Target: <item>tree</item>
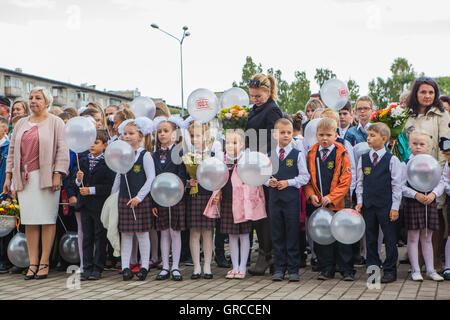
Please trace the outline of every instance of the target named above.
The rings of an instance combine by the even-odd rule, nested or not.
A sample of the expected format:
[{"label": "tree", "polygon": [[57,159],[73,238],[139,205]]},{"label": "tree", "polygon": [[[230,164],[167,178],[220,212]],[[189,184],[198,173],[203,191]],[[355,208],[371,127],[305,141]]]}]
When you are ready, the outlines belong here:
[{"label": "tree", "polygon": [[291,83],[290,88],[290,98],[288,102],[287,108],[286,108],[289,114],[293,114],[300,110],[304,110],[305,106],[311,95],[310,85],[310,81],[306,78],[306,74],[303,70],[302,72],[296,70],[295,75],[295,80]]},{"label": "tree", "polygon": [[439,78],[435,78],[435,80],[439,87],[441,96],[442,95],[450,95],[450,77],[437,77]]},{"label": "tree", "polygon": [[336,74],[335,74],[331,71],[332,70],[319,68],[320,69],[316,69],[316,74],[314,77],[314,78],[319,86],[320,87],[322,87],[323,83],[330,79],[335,78],[336,78]]},{"label": "tree", "polygon": [[349,96],[350,102],[355,103],[359,96],[359,86],[356,82],[356,81],[351,79],[347,82],[347,86],[349,90]]},{"label": "tree", "polygon": [[247,55],[246,60],[246,61],[243,67],[241,80],[238,85],[234,80],[231,86],[235,87],[239,87],[243,89],[248,93],[249,93],[248,89],[247,82],[253,76],[258,73],[262,73],[262,68],[261,64],[257,65],[253,61],[251,57]]}]

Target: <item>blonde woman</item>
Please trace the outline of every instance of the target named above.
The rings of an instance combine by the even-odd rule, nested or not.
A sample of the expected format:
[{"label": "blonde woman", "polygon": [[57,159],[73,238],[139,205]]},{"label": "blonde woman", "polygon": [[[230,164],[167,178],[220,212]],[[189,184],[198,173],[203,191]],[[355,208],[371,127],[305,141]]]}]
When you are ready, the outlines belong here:
[{"label": "blonde woman", "polygon": [[98,110],[101,116],[101,124],[102,126],[100,130],[106,130],[106,119],[105,112],[100,104],[96,102],[91,102],[86,105],[86,108],[92,108]]}]

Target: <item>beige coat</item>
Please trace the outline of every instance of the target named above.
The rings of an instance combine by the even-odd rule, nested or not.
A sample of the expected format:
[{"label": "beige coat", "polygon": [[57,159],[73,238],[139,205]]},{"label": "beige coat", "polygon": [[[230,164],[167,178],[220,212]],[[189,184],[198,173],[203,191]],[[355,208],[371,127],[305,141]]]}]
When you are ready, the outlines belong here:
[{"label": "beige coat", "polygon": [[[40,188],[47,188],[52,187],[52,179],[54,171],[59,171],[67,175],[70,163],[69,150],[64,141],[64,120],[50,113],[48,118],[42,122],[38,124],[39,146]],[[12,173],[12,178],[15,191],[22,191],[23,187],[20,170],[21,154],[20,150],[21,140],[24,132],[32,128],[29,122],[29,116],[19,120],[14,128],[10,143],[8,158],[7,159],[6,172]]]}]

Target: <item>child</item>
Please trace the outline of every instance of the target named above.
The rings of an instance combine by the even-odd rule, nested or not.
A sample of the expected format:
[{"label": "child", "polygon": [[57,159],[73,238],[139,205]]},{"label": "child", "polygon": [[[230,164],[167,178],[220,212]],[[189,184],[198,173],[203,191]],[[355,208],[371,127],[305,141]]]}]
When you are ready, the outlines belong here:
[{"label": "child", "polygon": [[[179,263],[181,251],[181,231],[185,229],[185,203],[182,199],[179,203],[170,208],[170,221],[169,218],[169,208],[154,205],[153,214],[156,217],[155,222],[156,231],[161,231],[161,252],[163,265],[162,270],[156,277],[156,280],[163,280],[168,279],[171,273],[173,281],[182,281],[182,276],[179,270]],[[183,119],[180,117],[173,116],[168,119],[164,117],[155,118],[154,122],[156,133],[156,150],[153,154],[155,166],[156,175],[166,172],[170,172],[176,174],[184,184],[187,180],[186,167],[181,163],[176,165],[172,160],[172,151],[175,145],[176,133],[177,127],[182,126]],[[169,256],[172,243],[172,270],[169,272]]]},{"label": "child", "polygon": [[[8,132],[8,120],[0,116],[0,185],[3,186],[5,180],[6,168],[6,162],[8,154],[9,146],[9,141],[7,136]],[[6,273],[12,265],[9,260],[7,256],[7,249],[9,242],[12,237],[12,233],[11,233],[3,237],[0,237],[0,273]]]},{"label": "child", "polygon": [[113,121],[114,123],[113,128],[116,133],[119,134],[118,131],[119,126],[125,121],[129,119],[135,119],[135,115],[128,109],[124,109],[117,111],[114,115]]},{"label": "child", "polygon": [[80,158],[80,169],[76,175],[76,184],[79,188],[79,200],[76,207],[81,213],[81,219],[83,235],[83,273],[80,280],[96,280],[100,279],[104,268],[104,264],[106,256],[106,231],[100,219],[102,207],[107,198],[111,192],[111,187],[115,178],[115,174],[106,164],[104,157],[104,152],[107,146],[108,136],[106,132],[98,129],[95,143],[90,147],[88,156]]},{"label": "child", "polygon": [[[450,230],[450,173],[449,167],[450,159],[450,141],[447,137],[442,137],[439,146],[443,153],[446,158],[446,163],[443,172],[442,178],[444,182],[445,190],[447,197],[447,212],[448,230]],[[450,231],[448,236],[445,248],[445,266],[443,271],[443,275],[445,280],[450,280]]]},{"label": "child", "polygon": [[339,122],[338,133],[340,138],[345,139],[346,139],[347,133],[349,128],[353,127],[353,118],[351,102],[349,100],[344,106],[343,108],[339,110]]},{"label": "child", "polygon": [[[244,197],[236,197],[236,192],[244,192],[243,188],[239,188],[237,179],[239,179],[236,172],[236,165],[238,160],[241,156],[245,145],[244,135],[232,130],[226,132],[225,143],[225,152],[226,150],[225,161],[229,170],[229,178],[226,184],[217,194],[212,204],[215,205],[220,202],[220,233],[229,235],[229,247],[233,269],[227,272],[226,279],[244,279],[246,274],[246,266],[250,250],[250,239],[249,235],[252,230],[252,221],[245,219],[237,219],[241,222],[235,222],[236,213],[245,215],[244,208]],[[262,188],[259,188],[259,194],[263,198],[259,198],[261,204],[260,208],[263,208],[265,214],[265,206]],[[255,187],[247,186],[255,195],[258,194],[258,189]]]},{"label": "child", "polygon": [[349,128],[346,135],[345,139],[347,139],[354,147],[358,143],[367,141],[368,132],[367,132],[370,125],[369,121],[372,114],[374,110],[373,107],[373,103],[372,99],[368,96],[363,96],[358,98],[355,104],[355,110],[356,116],[359,122],[358,126]]},{"label": "child", "polygon": [[[433,231],[439,231],[439,218],[436,200],[444,191],[444,182],[442,181],[427,195],[421,193],[410,187],[407,182],[403,187],[403,195],[405,199],[403,207],[405,224],[408,231],[407,246],[408,255],[412,269],[411,276],[413,281],[423,281],[419,265],[418,252],[419,237],[420,239],[422,251],[427,270],[427,276],[436,281],[441,281],[445,280],[434,270],[432,239]],[[426,154],[430,151],[431,145],[431,137],[426,133],[415,130],[410,134],[409,145],[412,154],[406,163],[411,160],[417,155]],[[404,180],[406,180],[406,166],[404,166]],[[428,224],[426,224],[426,212]]]},{"label": "child", "polygon": [[92,108],[88,108],[79,115],[83,117],[91,116],[95,121],[96,129],[99,130],[105,130],[105,128],[103,124],[102,114],[99,110]]},{"label": "child", "polygon": [[390,136],[390,129],[385,123],[376,123],[369,126],[368,130],[367,142],[371,150],[360,157],[357,168],[357,185],[356,190],[357,200],[357,204],[355,208],[359,213],[362,210],[366,225],[366,233],[367,257],[366,266],[376,265],[381,267],[381,261],[378,254],[378,245],[379,225],[384,235],[384,239],[386,250],[386,258],[383,264],[383,276],[380,283],[388,283],[396,281],[397,277],[397,262],[398,258],[397,241],[397,235],[395,223],[399,215],[398,211],[402,195],[402,190],[403,180],[402,176],[403,168],[398,158],[385,149],[385,145]]},{"label": "child", "polygon": [[[128,187],[125,179],[125,175],[117,174],[114,183],[111,194],[119,192],[119,201],[118,205],[119,219],[119,232],[121,232],[121,259],[123,280],[126,281],[133,278],[133,274],[130,268],[130,261],[132,249],[133,238],[135,234],[139,244],[139,250],[141,255],[142,265],[140,269],[137,273],[137,278],[141,281],[145,280],[148,273],[150,256],[150,245],[149,232],[152,227],[152,223],[151,200],[149,196],[152,182],[155,176],[155,171],[154,162],[150,152],[152,149],[151,142],[152,122],[147,118],[141,117],[136,119],[130,119],[123,122],[118,128],[119,133],[123,136],[123,140],[131,145],[135,152],[135,162],[132,168],[126,175],[128,183]],[[142,142],[146,148],[141,147]]]},{"label": "child", "polygon": [[[186,218],[187,222],[187,226],[190,230],[190,247],[192,258],[194,265],[194,270],[191,279],[199,279],[201,276],[200,253],[200,237],[202,237],[202,241],[204,257],[204,264],[203,269],[204,275],[204,279],[212,279],[213,275],[211,271],[211,267],[213,238],[212,232],[215,227],[216,219],[209,218],[203,215],[205,209],[212,194],[212,192],[201,187],[196,179],[191,178],[189,181],[190,188],[197,187],[199,191],[195,194],[191,194],[187,195]],[[209,156],[215,156],[214,152],[210,151],[212,146],[213,140],[210,136],[209,127],[209,123],[203,124],[197,121],[193,121],[189,124],[188,131],[190,136],[190,140],[195,153],[200,154],[202,159]]]},{"label": "child", "polygon": [[312,116],[316,109],[320,109],[325,107],[324,106],[320,99],[314,98],[310,98],[306,104],[305,108],[305,112],[307,119],[307,121],[303,124],[302,128],[304,133],[305,128],[309,121],[313,119]]},{"label": "child", "polygon": [[299,241],[300,237],[299,202],[299,189],[309,181],[310,177],[306,167],[305,158],[299,151],[292,147],[293,129],[292,122],[286,119],[282,118],[276,121],[274,128],[274,138],[278,140],[278,145],[276,149],[279,161],[279,166],[278,171],[264,184],[269,187],[269,195],[270,225],[274,256],[274,273],[272,279],[274,281],[283,281],[286,270],[289,275],[289,281],[299,281],[299,274],[300,250]]},{"label": "child", "polygon": [[[335,119],[325,118],[318,123],[316,134],[318,141],[309,151],[306,159],[311,179],[304,188],[306,198],[314,207],[327,206],[331,210],[337,212],[345,207],[345,198],[348,194],[351,183],[351,166],[349,157],[346,150],[342,144],[336,142],[337,136],[337,123]],[[337,265],[344,281],[354,281],[354,276],[352,258],[352,246],[336,242],[329,245],[320,245],[314,241],[314,249],[317,255],[320,272],[318,278],[320,280],[327,280],[333,278],[335,274]],[[318,162],[320,167],[316,167]]]}]

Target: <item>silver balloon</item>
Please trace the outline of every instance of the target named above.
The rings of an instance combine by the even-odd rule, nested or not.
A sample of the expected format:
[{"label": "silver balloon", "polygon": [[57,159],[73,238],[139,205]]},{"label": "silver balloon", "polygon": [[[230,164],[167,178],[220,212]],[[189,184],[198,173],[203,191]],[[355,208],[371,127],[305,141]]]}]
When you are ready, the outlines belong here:
[{"label": "silver balloon", "polygon": [[346,83],[340,80],[336,79],[330,79],[325,82],[322,86],[320,90],[320,95],[322,100],[326,106],[337,111],[343,108],[348,101],[349,97],[349,91]]},{"label": "silver balloon", "polygon": [[367,142],[362,142],[356,144],[353,149],[356,159],[358,159],[364,154],[369,152],[371,148],[369,147]]},{"label": "silver balloon", "polygon": [[271,177],[272,173],[272,164],[269,158],[265,154],[255,151],[250,152],[245,152],[238,162],[237,169],[237,173],[239,177],[243,183],[252,186],[261,186]]},{"label": "silver balloon", "polygon": [[24,268],[28,267],[30,263],[29,260],[26,237],[24,233],[19,232],[11,239],[8,245],[7,251],[7,255],[12,264],[20,268]]},{"label": "silver balloon", "polygon": [[355,243],[360,240],[363,236],[365,232],[365,227],[366,227],[364,219],[361,214],[357,211],[352,209],[344,209],[337,212],[333,217],[331,224],[331,232],[334,238],[341,243],[346,244],[351,244]]},{"label": "silver balloon", "polygon": [[76,232],[73,232],[69,231],[62,236],[59,243],[59,253],[64,260],[68,262],[73,264],[78,263],[80,262],[80,258],[78,244],[78,236]]},{"label": "silver balloon", "polygon": [[84,117],[75,117],[68,120],[65,125],[64,132],[64,140],[67,146],[73,151],[77,153],[83,152],[87,150],[94,144],[96,139],[97,133],[96,127],[93,121],[88,118]]},{"label": "silver balloon", "polygon": [[318,142],[317,135],[316,137],[317,127],[318,123],[323,119],[320,118],[316,118],[318,119],[313,119],[309,121],[305,128],[304,140],[308,146],[308,147],[312,147],[314,145]]},{"label": "silver balloon", "polygon": [[314,211],[308,220],[308,224],[307,228],[308,234],[311,239],[319,244],[323,245],[327,245],[331,244],[336,241],[331,232],[331,223],[334,213],[334,212],[329,209],[325,207],[320,207]]},{"label": "silver balloon", "polygon": [[431,192],[438,184],[441,178],[441,168],[437,160],[430,155],[426,154],[422,154],[416,156],[408,162],[407,167],[407,180],[410,186],[415,189],[421,192]]},{"label": "silver balloon", "polygon": [[117,173],[124,174],[128,172],[132,168],[135,161],[135,153],[132,147],[126,142],[122,140],[117,140],[108,145],[105,151],[104,155],[105,161],[108,167],[112,170]]},{"label": "silver balloon", "polygon": [[17,217],[13,216],[0,215],[0,237],[3,237],[7,235],[13,230],[15,229],[17,220]]},{"label": "silver balloon", "polygon": [[180,202],[183,197],[184,193],[184,186],[180,178],[176,175],[172,173],[166,172],[168,173],[161,173],[153,180],[151,188],[151,196],[154,201],[161,206],[166,207],[171,207],[175,205]]},{"label": "silver balloon", "polygon": [[206,159],[201,162],[197,169],[196,175],[198,181],[201,186],[207,190],[211,191],[215,191],[220,189],[227,183],[229,175],[229,171],[227,165],[222,161],[215,157],[211,157]]},{"label": "silver balloon", "polygon": [[156,112],[156,106],[152,99],[148,97],[140,96],[141,97],[136,97],[130,104],[130,110],[135,114],[136,118],[141,117],[146,117],[153,120],[154,117]]},{"label": "silver balloon", "polygon": [[190,115],[195,120],[199,121],[202,123],[207,123],[215,117],[219,111],[219,102],[216,95],[211,91],[207,89],[201,88],[192,92],[189,96],[187,102],[187,108]]},{"label": "silver balloon", "polygon": [[234,87],[227,90],[223,93],[221,97],[220,102],[221,109],[228,108],[230,108],[236,105],[241,106],[239,107],[245,106],[249,107],[249,97],[246,91],[241,88],[237,87]]}]

